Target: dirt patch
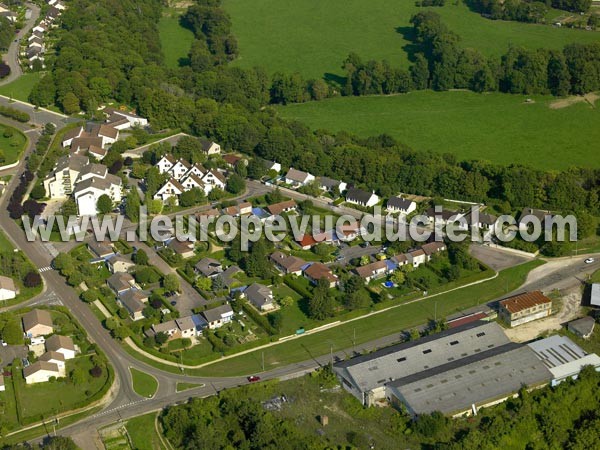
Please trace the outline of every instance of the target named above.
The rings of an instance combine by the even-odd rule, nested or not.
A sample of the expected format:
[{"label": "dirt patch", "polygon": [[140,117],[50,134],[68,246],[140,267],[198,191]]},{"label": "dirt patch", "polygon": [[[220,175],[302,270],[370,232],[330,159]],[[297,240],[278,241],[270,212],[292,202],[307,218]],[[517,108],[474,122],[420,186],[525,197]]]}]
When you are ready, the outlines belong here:
[{"label": "dirt patch", "polygon": [[587,103],[594,107],[596,102],[600,97],[597,93],[590,93],[583,96],[572,96],[565,98],[556,100],[550,103],[549,106],[550,109],[562,109],[578,103]]}]

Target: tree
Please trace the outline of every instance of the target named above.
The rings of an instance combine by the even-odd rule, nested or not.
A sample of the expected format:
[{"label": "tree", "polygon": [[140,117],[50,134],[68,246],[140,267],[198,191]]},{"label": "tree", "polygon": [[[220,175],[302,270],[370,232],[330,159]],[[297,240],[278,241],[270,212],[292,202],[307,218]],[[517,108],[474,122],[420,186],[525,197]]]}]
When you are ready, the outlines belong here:
[{"label": "tree", "polygon": [[363,266],[364,266],[370,263],[371,261],[370,256],[368,255],[362,255],[360,259],[360,265]]},{"label": "tree", "polygon": [[78,366],[70,372],[69,377],[71,381],[74,385],[80,385],[86,382],[87,376],[85,372],[82,368]]},{"label": "tree", "polygon": [[166,343],[168,339],[168,335],[167,334],[163,332],[160,332],[155,335],[155,341],[157,345],[157,346],[161,346]]},{"label": "tree", "polygon": [[397,285],[401,285],[404,284],[406,278],[405,273],[399,270],[395,270],[390,277],[390,280]]},{"label": "tree", "polygon": [[146,252],[142,249],[138,249],[132,256],[132,259],[135,264],[140,265],[147,266],[149,263],[149,258]]},{"label": "tree", "polygon": [[88,289],[87,291],[82,292],[81,296],[81,299],[87,303],[91,303],[98,299],[98,293],[96,290],[92,289]]},{"label": "tree", "polygon": [[39,273],[34,271],[29,271],[25,276],[23,280],[23,282],[24,286],[32,288],[35,287],[40,286],[42,283],[42,279]]},{"label": "tree", "polygon": [[260,179],[266,175],[267,169],[265,161],[259,157],[255,157],[249,161],[247,168],[247,173],[248,177],[256,180]]},{"label": "tree", "polygon": [[106,194],[102,194],[99,198],[97,202],[97,209],[100,214],[107,214],[111,212],[113,208],[113,202],[111,198]]},{"label": "tree", "polygon": [[235,195],[239,194],[245,190],[246,186],[244,179],[236,173],[234,173],[228,178],[226,187],[227,191]]},{"label": "tree", "polygon": [[182,193],[179,198],[179,204],[184,207],[188,207],[200,205],[206,203],[207,199],[203,189],[197,188],[193,188],[189,190]]},{"label": "tree", "polygon": [[179,279],[178,279],[177,275],[173,274],[168,274],[163,277],[163,285],[164,289],[168,292],[175,292],[179,291],[180,287]]},{"label": "tree", "polygon": [[100,378],[98,377],[102,376],[103,371],[101,367],[97,365],[90,369],[90,375],[95,378]]},{"label": "tree", "polygon": [[75,269],[73,259],[69,254],[65,253],[60,253],[54,258],[53,263],[54,267],[64,276],[68,276],[73,273]]},{"label": "tree", "polygon": [[363,288],[345,297],[345,302],[346,306],[350,309],[364,308],[370,305],[371,299],[368,291]]},{"label": "tree", "polygon": [[199,277],[195,282],[195,286],[199,289],[205,291],[207,291],[211,289],[212,283],[211,279],[206,277]]},{"label": "tree", "polygon": [[68,92],[63,99],[62,102],[63,111],[68,115],[77,113],[81,110],[80,101],[78,97],[72,92]]},{"label": "tree", "polygon": [[38,200],[44,197],[45,197],[46,194],[44,186],[41,184],[36,184],[32,189],[30,195],[32,199]]}]

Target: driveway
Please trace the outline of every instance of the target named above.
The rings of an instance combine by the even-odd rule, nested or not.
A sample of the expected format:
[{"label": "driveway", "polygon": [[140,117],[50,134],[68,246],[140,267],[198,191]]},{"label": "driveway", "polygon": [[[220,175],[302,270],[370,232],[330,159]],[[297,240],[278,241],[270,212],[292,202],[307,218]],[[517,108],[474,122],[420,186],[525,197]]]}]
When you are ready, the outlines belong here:
[{"label": "driveway", "polygon": [[358,245],[353,246],[349,246],[345,244],[342,244],[342,248],[340,250],[340,255],[341,259],[335,261],[335,264],[341,265],[345,265],[349,264],[351,260],[365,256],[363,255],[373,256],[380,252],[383,246],[377,245],[370,245],[364,248]]}]

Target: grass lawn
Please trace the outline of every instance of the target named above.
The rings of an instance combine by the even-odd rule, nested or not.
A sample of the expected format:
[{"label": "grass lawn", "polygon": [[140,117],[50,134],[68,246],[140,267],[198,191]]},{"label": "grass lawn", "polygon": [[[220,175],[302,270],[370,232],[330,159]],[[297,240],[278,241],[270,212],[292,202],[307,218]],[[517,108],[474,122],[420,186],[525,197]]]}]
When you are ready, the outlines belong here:
[{"label": "grass lawn", "polygon": [[[482,94],[462,91],[444,92],[421,91],[397,96],[357,97],[336,98],[302,104],[296,104],[278,108],[280,115],[286,118],[299,120],[316,129],[321,128],[333,131],[346,130],[366,137],[386,133],[417,150],[430,150],[441,153],[453,153],[460,159],[482,159],[502,164],[521,163],[545,170],[562,169],[573,166],[600,168],[600,153],[595,151],[600,135],[600,109],[583,102],[560,109],[552,109],[548,106],[554,99],[549,96],[527,96],[496,93]],[[525,98],[533,98],[535,103],[525,103]]]},{"label": "grass lawn", "polygon": [[261,353],[264,353],[265,365],[268,370],[281,366],[310,359],[316,356],[327,354],[331,348],[336,351],[352,347],[353,334],[356,334],[356,345],[406,330],[424,323],[433,318],[435,309],[439,318],[453,313],[497,298],[521,285],[530,271],[544,262],[537,260],[502,271],[495,279],[483,283],[417,302],[406,304],[382,313],[341,325],[337,327],[258,351],[249,353],[213,364],[193,372],[197,375],[214,376],[221,375],[225,373],[232,376],[253,373],[261,370]]},{"label": "grass lawn", "polygon": [[136,417],[127,421],[126,426],[127,431],[131,439],[134,449],[139,450],[161,450],[165,448],[162,444],[155,426],[155,418],[157,413],[152,413],[137,417]]},{"label": "grass lawn", "polygon": [[351,51],[366,59],[387,59],[391,64],[407,66],[409,53],[414,50],[409,34],[412,28],[409,22],[412,15],[430,8],[440,15],[449,28],[461,36],[462,46],[476,48],[490,56],[500,56],[511,45],[533,48],[549,48],[558,49],[571,42],[590,42],[598,39],[598,34],[579,30],[507,21],[494,21],[483,18],[477,13],[471,12],[463,2],[447,2],[445,7],[427,8],[416,7],[414,1],[376,0],[302,0],[292,1],[270,0],[224,0],[224,8],[231,15],[234,35],[238,38],[240,55],[236,63],[243,67],[262,66],[273,72],[280,71],[288,73],[297,71],[308,77],[322,77],[326,74],[343,75],[342,63]]},{"label": "grass lawn", "polygon": [[132,376],[133,384],[134,391],[139,395],[145,397],[151,397],[155,394],[158,387],[158,381],[154,377],[150,375],[140,371],[134,368],[129,368]]},{"label": "grass lawn", "polygon": [[[6,165],[11,164],[17,161],[24,150],[27,142],[27,139],[23,133],[15,128],[4,125],[0,125],[0,151],[4,158],[0,165]],[[12,131],[12,136],[8,137],[4,135],[6,131]]]},{"label": "grass lawn", "polygon": [[16,80],[6,85],[0,86],[0,94],[11,98],[26,102],[28,102],[29,95],[35,85],[42,77],[40,72],[31,73],[26,73]]},{"label": "grass lawn", "polygon": [[4,233],[0,231],[0,252],[11,252],[14,250],[14,246],[12,244],[8,239]]},{"label": "grass lawn", "polygon": [[[100,391],[105,385],[109,376],[105,366],[101,377],[95,378],[88,375],[85,382],[80,384],[75,384],[70,381],[59,381],[26,385],[20,369],[14,370],[15,381],[18,385],[17,395],[24,423],[40,420],[42,416],[46,417],[82,406],[88,398]],[[67,361],[66,373],[68,374],[77,367],[87,374],[93,366],[90,356],[79,356],[72,360]]]},{"label": "grass lawn", "polygon": [[205,385],[200,384],[186,383],[177,383],[176,387],[176,391],[179,392],[204,386]]},{"label": "grass lawn", "polygon": [[170,68],[176,68],[180,66],[182,61],[186,61],[194,37],[193,32],[190,30],[181,26],[179,22],[180,12],[173,9],[166,9],[158,24],[160,41],[165,59],[166,66]]}]

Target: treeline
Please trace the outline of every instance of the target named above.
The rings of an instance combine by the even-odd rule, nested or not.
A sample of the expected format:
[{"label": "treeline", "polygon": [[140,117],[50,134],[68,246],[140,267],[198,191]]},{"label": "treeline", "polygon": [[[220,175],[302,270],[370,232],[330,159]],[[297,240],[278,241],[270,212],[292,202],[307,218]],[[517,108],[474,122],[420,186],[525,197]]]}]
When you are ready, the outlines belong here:
[{"label": "treeline", "polygon": [[566,45],[562,51],[556,51],[543,49],[533,50],[511,47],[499,62],[485,57],[476,50],[461,48],[459,44],[460,38],[442,22],[439,15],[430,11],[417,13],[411,20],[417,41],[428,64],[429,75],[428,86],[436,90],[446,90],[456,88],[467,88],[478,92],[498,90],[502,92],[530,94],[546,94],[551,93],[555,95],[582,94],[600,89],[600,43],[581,44],[577,43]]},{"label": "treeline", "polygon": [[522,0],[508,0],[504,1],[498,0],[472,0],[468,3],[472,8],[486,17],[496,20],[510,20],[531,23],[541,23],[545,22],[545,16],[548,10],[547,6],[544,2],[536,1],[531,2]]},{"label": "treeline", "polygon": [[21,111],[17,109],[5,106],[0,106],[0,115],[4,116],[17,121],[24,123],[28,122],[30,119],[30,115],[25,112]]},{"label": "treeline", "polygon": [[0,16],[0,50],[4,51],[8,50],[8,48],[13,40],[15,36],[15,27],[13,23],[5,17]]}]

